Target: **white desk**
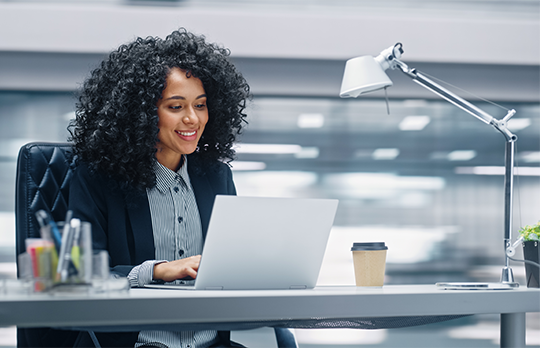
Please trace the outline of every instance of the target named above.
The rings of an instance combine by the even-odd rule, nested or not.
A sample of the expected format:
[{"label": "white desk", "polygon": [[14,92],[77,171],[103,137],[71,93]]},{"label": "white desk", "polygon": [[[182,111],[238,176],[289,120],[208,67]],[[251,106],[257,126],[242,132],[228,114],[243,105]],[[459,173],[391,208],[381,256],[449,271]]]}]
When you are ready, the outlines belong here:
[{"label": "white desk", "polygon": [[246,291],[192,291],[133,289],[126,293],[67,296],[34,295],[30,296],[10,295],[0,298],[0,326],[16,325],[22,327],[65,327],[94,329],[98,331],[116,331],[158,327],[163,328],[180,328],[217,326],[221,329],[236,329],[238,323],[250,323],[255,327],[268,326],[268,322],[280,322],[295,328],[295,322],[305,320],[336,320],[340,319],[483,314],[501,314],[501,347],[525,346],[525,312],[540,312],[540,289],[530,289],[523,287],[512,290],[441,290],[432,285],[403,285],[371,289],[352,287],[320,287],[310,290]]}]

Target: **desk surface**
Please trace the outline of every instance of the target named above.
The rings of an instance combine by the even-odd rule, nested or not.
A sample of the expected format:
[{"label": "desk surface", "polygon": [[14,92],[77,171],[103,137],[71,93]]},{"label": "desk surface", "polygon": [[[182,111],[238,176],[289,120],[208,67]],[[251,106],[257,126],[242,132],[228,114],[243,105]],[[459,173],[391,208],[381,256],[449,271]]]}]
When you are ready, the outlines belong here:
[{"label": "desk surface", "polygon": [[119,328],[128,326],[202,323],[224,323],[293,320],[302,320],[318,318],[330,319],[394,317],[536,312],[540,312],[540,289],[521,288],[510,290],[441,290],[432,285],[403,285],[378,288],[360,288],[352,286],[324,286],[309,290],[205,291],[142,289],[132,289],[128,292],[103,294],[58,295],[37,294],[29,296],[17,295],[7,295],[0,297],[0,326],[17,325],[23,327],[53,326],[58,327],[112,327]]}]

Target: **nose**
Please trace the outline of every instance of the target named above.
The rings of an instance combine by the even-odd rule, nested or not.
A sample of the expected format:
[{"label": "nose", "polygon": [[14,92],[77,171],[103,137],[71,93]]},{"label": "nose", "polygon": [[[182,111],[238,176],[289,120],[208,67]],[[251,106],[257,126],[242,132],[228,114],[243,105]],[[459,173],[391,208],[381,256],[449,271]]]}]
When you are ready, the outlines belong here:
[{"label": "nose", "polygon": [[183,122],[190,125],[195,124],[198,122],[198,118],[196,114],[194,109],[191,107],[186,109],[186,112],[182,119]]}]

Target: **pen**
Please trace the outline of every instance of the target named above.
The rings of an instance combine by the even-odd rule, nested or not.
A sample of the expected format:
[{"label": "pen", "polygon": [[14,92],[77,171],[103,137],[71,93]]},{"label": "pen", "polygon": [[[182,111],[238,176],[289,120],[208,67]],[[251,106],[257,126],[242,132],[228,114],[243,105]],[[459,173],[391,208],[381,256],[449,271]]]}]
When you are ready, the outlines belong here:
[{"label": "pen", "polygon": [[71,260],[73,263],[77,271],[80,269],[80,249],[79,245],[80,231],[81,224],[79,219],[73,219],[71,222],[71,227],[73,228],[74,232],[73,241],[71,249]]},{"label": "pen", "polygon": [[[57,225],[54,221],[45,210],[40,210],[36,212],[36,217],[38,222],[40,226],[40,230],[43,234],[45,233],[46,235],[42,235],[42,238],[50,240],[54,242],[57,252],[61,251],[60,250],[61,242],[61,236]],[[48,233],[44,231],[50,232]]]},{"label": "pen", "polygon": [[[60,250],[58,264],[56,273],[59,278],[59,280],[63,281],[67,280],[68,276],[67,267],[71,257],[71,252],[70,248],[72,239],[71,226],[71,222],[68,220],[64,222],[64,226],[62,235],[61,248]],[[71,215],[68,211],[68,215],[65,217],[70,217]]]}]

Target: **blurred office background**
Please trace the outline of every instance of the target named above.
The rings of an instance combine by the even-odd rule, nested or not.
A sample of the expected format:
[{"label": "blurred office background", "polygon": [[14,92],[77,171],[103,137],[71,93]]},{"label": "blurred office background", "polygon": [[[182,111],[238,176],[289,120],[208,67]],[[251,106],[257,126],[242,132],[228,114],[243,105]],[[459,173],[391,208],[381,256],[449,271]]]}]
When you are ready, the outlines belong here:
[{"label": "blurred office background", "polygon": [[[17,150],[29,141],[65,141],[68,135],[66,128],[73,115],[76,90],[92,68],[111,50],[137,36],[164,36],[181,26],[232,49],[232,59],[250,83],[254,97],[249,107],[249,125],[238,146],[238,158],[232,165],[239,195],[336,198],[340,203],[318,284],[354,284],[349,246],[355,241],[385,241],[389,247],[386,284],[431,284],[441,281],[498,281],[503,264],[503,188],[504,138],[499,132],[419,86],[399,71],[388,72],[395,85],[388,89],[388,106],[382,91],[352,100],[338,97],[345,60],[362,55],[374,55],[400,41],[404,49],[403,62],[460,89],[446,86],[500,120],[510,108],[518,111],[508,127],[517,135],[514,224],[514,237],[520,226],[540,221],[540,6],[538,0],[470,0],[466,1],[392,0],[190,0],[0,1],[0,277],[15,277],[14,192]],[[498,347],[498,316],[485,315],[429,326],[396,330],[313,330],[296,332],[302,347],[344,346],[381,347]],[[540,347],[540,322],[538,314],[527,315],[527,345]],[[14,328],[0,328],[0,346],[15,346]],[[271,345],[249,332],[238,334],[254,347]],[[517,281],[524,285],[524,264],[511,263]]]}]

